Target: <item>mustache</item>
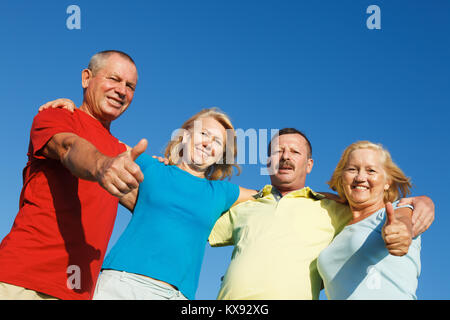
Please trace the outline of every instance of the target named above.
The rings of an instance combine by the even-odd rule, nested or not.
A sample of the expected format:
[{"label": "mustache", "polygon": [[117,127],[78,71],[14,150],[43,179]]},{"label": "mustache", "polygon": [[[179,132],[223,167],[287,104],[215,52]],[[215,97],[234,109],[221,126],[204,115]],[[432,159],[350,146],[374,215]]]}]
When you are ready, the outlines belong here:
[{"label": "mustache", "polygon": [[279,168],[288,167],[292,169],[295,169],[295,163],[289,160],[283,160],[285,161],[281,161],[278,166],[278,170]]}]

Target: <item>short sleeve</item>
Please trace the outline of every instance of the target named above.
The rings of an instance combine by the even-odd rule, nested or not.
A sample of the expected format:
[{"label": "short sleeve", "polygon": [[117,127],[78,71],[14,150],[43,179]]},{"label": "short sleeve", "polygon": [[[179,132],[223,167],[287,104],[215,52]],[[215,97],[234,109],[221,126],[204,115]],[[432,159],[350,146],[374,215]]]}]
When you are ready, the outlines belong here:
[{"label": "short sleeve", "polygon": [[224,206],[221,212],[225,212],[229,210],[234,203],[238,200],[240,192],[240,189],[238,185],[231,183],[227,181],[219,181],[219,182],[221,186],[224,190],[223,190],[225,197]]},{"label": "short sleeve", "polygon": [[138,164],[141,169],[142,173],[143,172],[151,168],[152,167],[159,165],[166,165],[161,163],[158,160],[145,153],[143,153],[135,160],[136,164]]},{"label": "short sleeve", "polygon": [[[381,232],[381,228],[384,224],[386,220],[386,211],[384,207],[382,210],[381,209],[378,215],[377,214],[379,222],[381,222],[379,229]],[[396,210],[402,208],[409,208],[412,210],[413,210],[413,206],[410,205],[406,205],[398,206],[399,201],[398,200],[394,202],[393,201],[392,205],[395,211]]]},{"label": "short sleeve", "polygon": [[43,159],[46,158],[39,154],[41,150],[55,134],[66,132],[78,134],[75,123],[74,115],[66,109],[48,109],[38,113],[34,118],[30,134],[30,147],[31,145],[30,155],[39,159]]},{"label": "short sleeve", "polygon": [[414,210],[413,206],[409,205],[406,205],[398,206],[399,201],[398,200],[392,203],[394,209],[405,208],[411,208],[409,209]]},{"label": "short sleeve", "polygon": [[216,222],[212,230],[208,239],[209,243],[212,247],[217,247],[224,246],[233,245],[232,234],[233,230],[233,226],[231,216],[231,208],[219,218]]},{"label": "short sleeve", "polygon": [[[374,214],[372,219],[375,221],[376,225],[375,230],[379,233],[381,234],[382,233],[382,229],[386,222],[386,212],[385,208],[383,208],[379,210],[377,214]],[[409,205],[403,205],[399,207],[398,204],[399,201],[396,201],[392,203],[394,210],[396,210],[402,208],[409,208],[413,210],[413,207]]]},{"label": "short sleeve", "polygon": [[[404,208],[408,208],[412,210],[414,210],[414,208],[413,206],[408,204],[406,205],[398,206],[399,200],[396,201],[392,203],[394,210],[394,211],[398,209]],[[386,220],[386,210],[383,210],[382,212],[383,226]],[[418,238],[416,237],[417,238],[412,238],[414,239]],[[381,232],[381,229],[380,230]]]}]

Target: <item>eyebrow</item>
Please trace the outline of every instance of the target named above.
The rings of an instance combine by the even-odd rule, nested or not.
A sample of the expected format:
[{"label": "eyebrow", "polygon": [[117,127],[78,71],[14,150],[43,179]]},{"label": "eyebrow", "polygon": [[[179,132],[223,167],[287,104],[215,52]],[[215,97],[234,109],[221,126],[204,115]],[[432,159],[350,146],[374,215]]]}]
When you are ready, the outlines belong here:
[{"label": "eyebrow", "polygon": [[301,148],[297,147],[299,146],[282,145],[278,145],[273,149],[287,149],[296,151],[301,152]]},{"label": "eyebrow", "polygon": [[214,136],[213,137],[221,142],[224,140],[220,137],[215,135],[209,131],[209,130],[205,128],[205,129],[202,130],[206,131],[210,136]]},{"label": "eyebrow", "polygon": [[[109,76],[113,76],[119,78],[121,80],[123,79],[120,75],[114,72]],[[129,85],[133,86],[133,88],[136,87],[136,83],[128,81],[127,80],[126,84]]]}]

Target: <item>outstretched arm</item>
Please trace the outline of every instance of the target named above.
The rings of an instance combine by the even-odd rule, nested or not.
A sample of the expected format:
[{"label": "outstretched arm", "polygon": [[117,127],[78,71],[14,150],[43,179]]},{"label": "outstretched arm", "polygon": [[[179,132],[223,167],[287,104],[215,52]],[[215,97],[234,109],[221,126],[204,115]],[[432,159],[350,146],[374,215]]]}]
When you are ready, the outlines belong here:
[{"label": "outstretched arm", "polygon": [[[252,197],[258,193],[258,191],[257,190],[249,189],[241,187],[239,187],[240,192],[239,195],[238,199],[236,201],[232,206],[234,206],[240,203],[244,202],[248,200],[253,200],[254,198]],[[167,165],[168,165],[169,161],[167,158],[165,158],[158,156],[151,156],[154,158],[158,160],[159,162],[164,163]]]},{"label": "outstretched arm", "polygon": [[73,133],[58,133],[53,136],[41,150],[40,154],[45,157],[58,160],[74,175],[82,179],[98,182],[101,186],[111,194],[120,198],[134,189],[138,188],[139,184],[144,178],[139,166],[134,162],[140,154],[144,152],[147,146],[147,142],[144,138],[133,148],[115,157],[110,157],[103,154],[93,145],[88,141],[80,137]]},{"label": "outstretched arm", "polygon": [[250,189],[242,188],[244,187],[239,187],[240,192],[239,195],[238,199],[236,201],[232,206],[234,206],[240,203],[250,200],[254,200],[254,197],[252,197],[258,193],[258,191]]},{"label": "outstretched arm", "polygon": [[[91,144],[87,141],[75,135],[71,136],[59,136],[55,135],[49,142],[42,152],[44,156],[61,160],[66,167],[76,176],[87,180],[96,181],[100,179],[99,183],[109,192],[114,195],[120,197],[120,203],[133,213],[138,193],[138,183],[144,178],[139,168],[132,164],[128,163],[128,167],[126,171],[131,171],[131,177],[127,172],[117,173],[123,178],[116,179],[113,174],[110,178],[97,177],[105,174],[98,172],[106,172],[105,166],[107,167],[108,158],[102,154]],[[72,112],[76,109],[75,103],[71,99],[60,98],[46,103],[39,108],[39,112],[49,108],[62,108]],[[125,144],[127,151],[131,154],[132,148]],[[62,155],[66,150],[64,149],[71,149],[64,158]]]}]

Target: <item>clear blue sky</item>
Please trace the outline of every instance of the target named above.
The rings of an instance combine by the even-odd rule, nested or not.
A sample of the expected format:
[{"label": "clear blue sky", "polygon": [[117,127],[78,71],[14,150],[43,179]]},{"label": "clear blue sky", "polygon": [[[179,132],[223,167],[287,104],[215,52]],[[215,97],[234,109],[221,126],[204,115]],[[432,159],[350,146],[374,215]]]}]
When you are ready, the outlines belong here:
[{"label": "clear blue sky", "polygon": [[[118,49],[129,53],[136,61],[139,72],[139,82],[131,108],[112,126],[112,133],[132,146],[145,136],[149,141],[148,154],[160,154],[174,129],[201,108],[217,106],[229,114],[238,129],[274,129],[292,126],[304,131],[312,141],[315,166],[307,181],[308,186],[320,191],[328,190],[326,183],[345,147],[355,141],[365,139],[381,143],[390,150],[394,159],[414,183],[414,195],[429,195],[436,204],[436,221],[423,237],[422,268],[417,294],[420,299],[448,299],[450,260],[447,244],[450,206],[445,199],[449,190],[450,54],[450,2],[446,0],[392,1],[292,1],[278,0],[132,1],[41,1],[5,0],[0,2],[1,61],[3,74],[0,78],[3,106],[0,121],[0,133],[4,140],[0,162],[1,194],[0,239],[9,232],[17,212],[31,124],[40,104],[59,97],[68,97],[81,104],[81,71],[95,52],[107,49]],[[232,248],[207,248],[196,299],[214,299],[230,258]],[[243,165],[243,173],[231,181],[248,187],[259,188],[270,181],[259,174],[263,164]],[[67,6],[77,4],[81,10],[81,30],[69,30],[66,26]],[[366,8],[374,3],[381,8],[381,30],[368,30]],[[115,242],[128,223],[131,214],[120,207],[110,246]]]}]

